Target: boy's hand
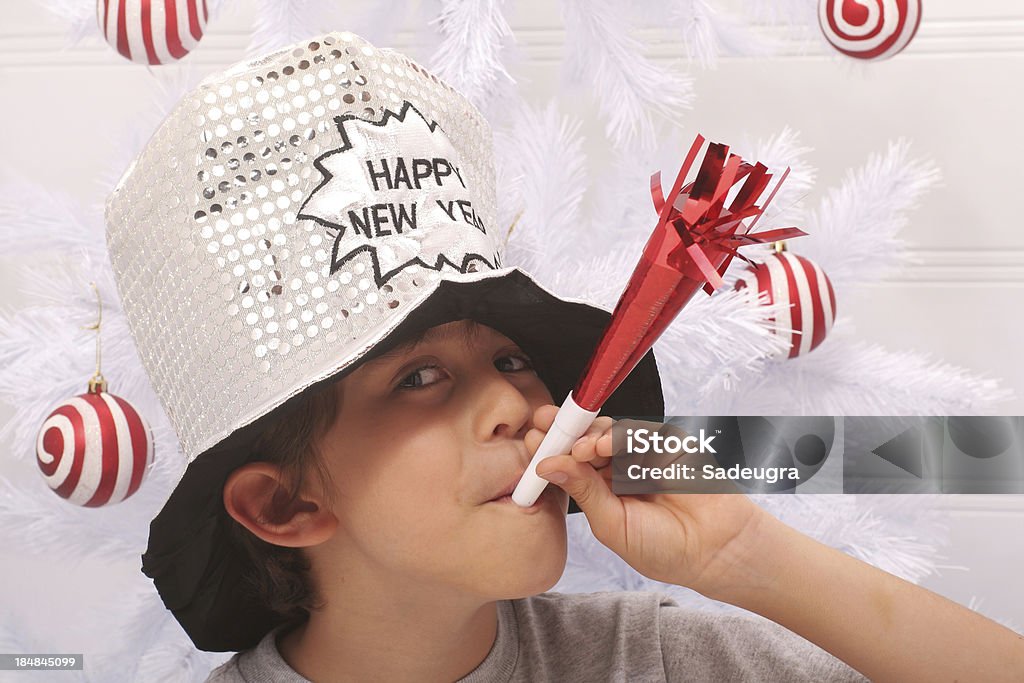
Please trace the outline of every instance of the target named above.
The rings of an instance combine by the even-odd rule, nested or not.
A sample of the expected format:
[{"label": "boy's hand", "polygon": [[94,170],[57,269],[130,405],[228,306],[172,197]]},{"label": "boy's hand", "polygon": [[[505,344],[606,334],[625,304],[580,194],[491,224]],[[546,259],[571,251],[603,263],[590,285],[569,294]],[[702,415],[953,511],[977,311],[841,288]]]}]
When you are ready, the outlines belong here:
[{"label": "boy's hand", "polygon": [[[612,467],[612,417],[602,416],[597,418],[586,434],[574,444],[570,454],[548,457],[537,466],[537,474],[557,485],[571,495],[587,517],[595,537],[619,555],[638,572],[655,580],[686,586],[711,597],[724,590],[742,573],[743,552],[764,511],[730,485],[714,490],[732,492],[727,495],[705,493],[617,495],[611,491]],[[534,427],[526,434],[525,443],[531,454],[535,453],[557,414],[557,406],[545,405],[534,413]],[[698,454],[687,458],[687,464],[701,465],[715,460]],[[666,427],[655,423],[640,423],[664,432]],[[694,483],[707,491],[708,484]],[[566,477],[560,482],[558,473]]]},{"label": "boy's hand", "polygon": [[[1024,637],[962,606],[814,540],[769,515],[742,494],[708,493],[617,495],[610,490],[612,453],[611,418],[600,417],[568,454],[549,457],[538,465],[537,474],[551,480],[554,472],[568,475],[564,482],[555,482],[573,497],[587,517],[595,536],[641,573],[653,579],[689,587],[707,596],[758,613],[822,647],[873,681],[950,680],[1020,681],[1024,665]],[[525,437],[527,448],[535,454],[558,409],[549,404],[535,411],[534,426]],[[703,465],[699,454],[686,464]],[[655,422],[642,425],[671,432]]]}]

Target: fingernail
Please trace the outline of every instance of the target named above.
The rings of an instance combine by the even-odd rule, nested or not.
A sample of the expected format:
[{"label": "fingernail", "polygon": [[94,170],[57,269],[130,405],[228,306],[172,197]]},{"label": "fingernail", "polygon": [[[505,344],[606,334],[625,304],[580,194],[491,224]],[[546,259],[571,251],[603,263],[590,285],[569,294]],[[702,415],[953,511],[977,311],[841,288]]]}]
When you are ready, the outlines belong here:
[{"label": "fingernail", "polygon": [[559,471],[553,471],[548,473],[540,475],[538,475],[550,482],[557,484],[563,484],[568,480],[568,476],[564,473]]}]

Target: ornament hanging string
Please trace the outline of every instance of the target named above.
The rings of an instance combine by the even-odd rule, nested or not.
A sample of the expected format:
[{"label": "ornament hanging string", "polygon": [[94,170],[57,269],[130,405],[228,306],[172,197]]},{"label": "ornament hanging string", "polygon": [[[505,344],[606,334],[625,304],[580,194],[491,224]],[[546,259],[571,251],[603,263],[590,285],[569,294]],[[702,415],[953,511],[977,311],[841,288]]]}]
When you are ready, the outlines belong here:
[{"label": "ornament hanging string", "polygon": [[507,248],[507,245],[513,231],[524,212],[525,211],[521,209],[514,218],[506,232],[506,233],[502,248],[504,249]]},{"label": "ornament hanging string", "polygon": [[97,320],[94,324],[85,326],[81,329],[90,330],[94,330],[97,332],[96,341],[96,369],[88,384],[88,389],[89,393],[97,393],[106,391],[107,387],[107,383],[101,372],[101,334],[102,312],[102,301],[97,288],[94,282],[89,283],[96,295],[98,307],[98,315]]}]

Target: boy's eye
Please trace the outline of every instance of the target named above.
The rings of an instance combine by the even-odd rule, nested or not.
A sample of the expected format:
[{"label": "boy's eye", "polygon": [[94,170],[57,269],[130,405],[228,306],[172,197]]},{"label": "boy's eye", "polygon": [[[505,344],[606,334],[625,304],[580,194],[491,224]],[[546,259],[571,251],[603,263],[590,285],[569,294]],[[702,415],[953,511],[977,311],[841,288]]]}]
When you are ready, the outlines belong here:
[{"label": "boy's eye", "polygon": [[[532,369],[532,363],[528,358],[522,355],[514,354],[502,356],[494,362],[496,366],[500,370],[508,372],[516,372],[524,370]],[[507,360],[511,360],[516,362],[509,364],[512,366],[507,368],[508,364],[504,370],[501,366],[502,362]]]},{"label": "boy's eye", "polygon": [[[402,379],[396,388],[403,390],[414,390],[428,387],[443,379],[444,373],[443,369],[435,364],[427,364],[417,369]],[[495,361],[495,365],[501,372],[519,372],[532,369],[532,364],[529,359],[524,356],[516,354],[510,354],[499,358]]]},{"label": "boy's eye", "polygon": [[420,367],[405,377],[401,381],[397,386],[398,389],[420,389],[436,382],[429,380],[431,376],[437,376],[441,374],[441,368],[434,364],[429,364]]}]

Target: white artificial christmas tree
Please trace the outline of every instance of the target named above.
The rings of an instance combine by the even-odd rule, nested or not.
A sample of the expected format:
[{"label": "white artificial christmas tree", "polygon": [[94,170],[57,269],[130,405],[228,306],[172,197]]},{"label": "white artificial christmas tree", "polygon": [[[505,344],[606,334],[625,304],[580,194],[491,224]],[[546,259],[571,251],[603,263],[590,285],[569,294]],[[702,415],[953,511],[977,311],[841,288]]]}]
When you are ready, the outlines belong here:
[{"label": "white artificial christmas tree", "polygon": [[[0,187],[0,234],[8,256],[19,255],[25,273],[33,272],[37,255],[63,253],[67,268],[20,279],[32,307],[0,316],[0,366],[4,373],[0,398],[14,408],[14,418],[0,430],[3,457],[19,461],[18,476],[0,482],[0,518],[9,554],[28,553],[70,566],[83,559],[135,565],[146,546],[148,526],[184,469],[175,435],[136,355],[107,262],[101,201],[166,111],[198,79],[186,68],[158,81],[151,116],[127,129],[118,156],[96,162],[96,175],[104,179],[94,206],[81,207],[55,189],[9,180]],[[528,105],[511,74],[510,60],[522,59],[500,0],[446,1],[424,6],[390,0],[345,22],[336,3],[323,0],[259,0],[249,54],[277,48],[329,29],[351,29],[384,46],[397,34],[399,18],[417,13],[426,18],[416,36],[423,62],[467,94],[491,119],[495,132],[501,223],[512,226],[504,264],[521,266],[558,294],[614,305],[654,224],[648,177],[655,168],[673,171],[693,131],[681,124],[698,106],[690,77],[649,57],[643,42],[630,33],[635,19],[622,2],[562,0],[565,29],[565,84],[590,93],[607,137],[587,147],[578,120],[560,113],[556,100],[545,106]],[[849,293],[905,266],[910,260],[899,235],[917,201],[940,177],[934,164],[911,157],[909,143],[897,142],[872,155],[814,207],[804,206],[817,176],[796,133],[787,129],[735,151],[791,173],[760,227],[800,226],[808,233],[791,248],[819,263],[833,281],[841,313],[828,339],[810,355],[783,362],[771,356],[783,345],[765,326],[776,307],[751,307],[730,287],[742,262],[734,262],[723,289],[711,297],[698,293],[655,346],[664,384],[668,415],[783,415],[985,414],[1010,395],[995,382],[915,353],[892,351],[853,340],[842,302]],[[157,460],[139,492],[120,505],[96,509],[74,507],[46,490],[34,463],[36,432],[53,404],[82,391],[93,357],[93,336],[80,328],[95,318],[95,301],[89,282],[95,280],[104,303],[103,341],[105,372],[112,390],[130,399],[152,426]],[[757,496],[757,501],[789,525],[915,583],[934,573],[944,539],[943,520],[931,512],[926,496]],[[108,609],[78,614],[77,618],[107,634],[84,672],[63,672],[60,680],[121,681],[200,681],[228,655],[197,652],[168,612],[148,579],[137,571],[132,578],[81,592],[118,595]],[[645,8],[645,19],[664,22],[685,45],[693,69],[713,66],[722,55],[763,55],[775,48],[746,18],[728,13],[709,0],[677,0]],[[570,565],[555,591],[660,590],[701,609],[727,609],[683,589],[654,582],[638,574],[592,537],[582,514],[570,518]],[[49,652],[48,631],[56,630],[43,593],[29,623],[0,623],[0,652]],[[783,3],[749,2],[751,16],[801,34],[815,21],[813,1],[793,0]],[[96,32],[93,9],[87,1],[37,0],[70,22],[70,43]],[[588,161],[586,149],[607,144],[613,161],[601,167]],[[768,252],[757,248],[742,252],[756,261]],[[211,3],[211,13],[233,3]]]}]

